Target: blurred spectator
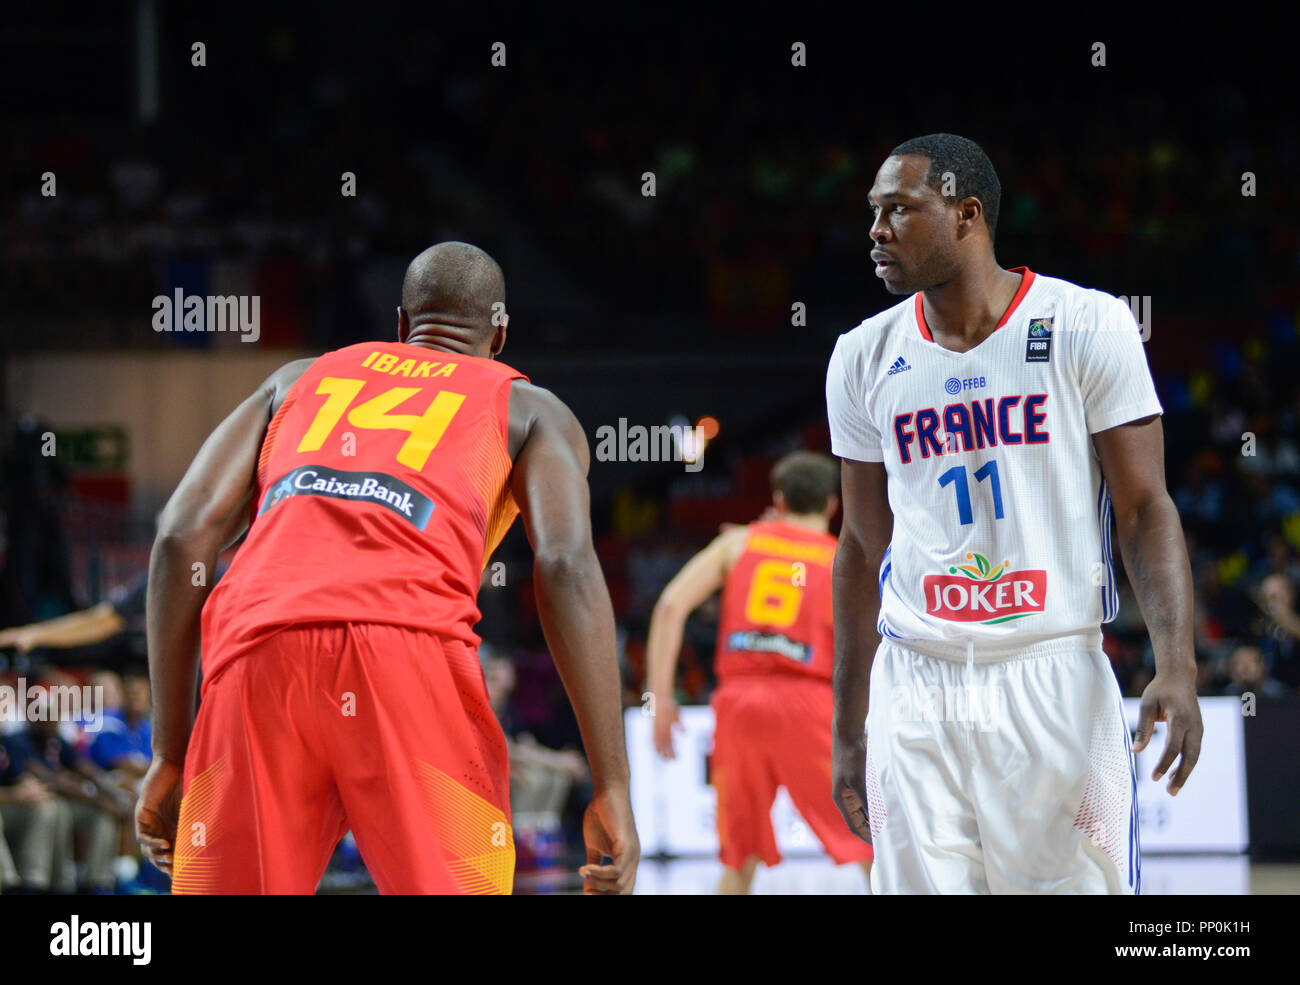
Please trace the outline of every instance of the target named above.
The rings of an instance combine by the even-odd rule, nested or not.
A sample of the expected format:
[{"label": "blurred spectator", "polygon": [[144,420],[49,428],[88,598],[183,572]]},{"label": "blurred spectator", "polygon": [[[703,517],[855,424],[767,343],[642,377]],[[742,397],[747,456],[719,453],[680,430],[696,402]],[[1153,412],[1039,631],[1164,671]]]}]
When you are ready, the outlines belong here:
[{"label": "blurred spectator", "polygon": [[89,748],[90,759],[100,768],[111,773],[122,773],[121,783],[135,782],[145,775],[151,761],[151,696],[149,679],[145,673],[131,673],[123,680],[111,672],[99,672],[92,677],[90,685],[103,687],[104,703],[102,728],[94,737]]},{"label": "blurred spectator", "polygon": [[40,889],[42,883],[55,891],[69,893],[80,889],[104,893],[112,891],[115,884],[114,861],[119,843],[120,825],[132,820],[134,799],[118,788],[106,774],[78,752],[60,732],[59,722],[30,722],[25,729],[2,738],[8,767],[0,785],[17,786],[24,784],[38,804],[44,799],[34,794],[33,781],[55,796],[56,810],[52,821],[47,817],[41,820],[53,830],[48,876],[33,869],[33,885]]},{"label": "blurred spectator", "polygon": [[19,746],[22,741],[10,735],[0,737],[0,891],[49,892],[52,885],[61,809],[58,800],[48,786],[27,771],[25,758],[15,761],[10,752],[11,743]]},{"label": "blurred spectator", "polygon": [[1261,622],[1262,649],[1266,651],[1271,659],[1270,674],[1283,684],[1293,689],[1300,687],[1300,617],[1295,610],[1294,586],[1285,574],[1269,574],[1261,581],[1257,595],[1257,603],[1265,616]]},{"label": "blurred spectator", "polygon": [[506,733],[509,754],[512,821],[522,869],[553,861],[563,854],[562,812],[574,785],[589,781],[589,771],[584,757],[574,750],[552,750],[542,745],[528,732],[519,727],[511,709],[510,699],[517,682],[513,663],[484,644],[480,651],[490,704]]},{"label": "blurred spectator", "polygon": [[1281,683],[1269,677],[1260,649],[1252,645],[1240,645],[1233,650],[1228,662],[1228,682],[1221,691],[1226,695],[1238,696],[1249,693],[1263,699],[1278,700],[1291,698],[1291,691]]}]

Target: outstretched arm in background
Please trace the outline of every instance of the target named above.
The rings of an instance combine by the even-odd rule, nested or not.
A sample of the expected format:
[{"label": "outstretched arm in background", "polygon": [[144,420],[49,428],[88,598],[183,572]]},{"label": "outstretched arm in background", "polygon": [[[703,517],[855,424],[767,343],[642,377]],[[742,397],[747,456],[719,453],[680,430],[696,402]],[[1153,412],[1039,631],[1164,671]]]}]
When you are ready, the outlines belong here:
[{"label": "outstretched arm in background", "polygon": [[123,630],[126,624],[110,602],[103,601],[91,607],[51,619],[0,630],[0,649],[13,647],[23,653],[39,647],[70,648],[91,645],[107,639]]}]

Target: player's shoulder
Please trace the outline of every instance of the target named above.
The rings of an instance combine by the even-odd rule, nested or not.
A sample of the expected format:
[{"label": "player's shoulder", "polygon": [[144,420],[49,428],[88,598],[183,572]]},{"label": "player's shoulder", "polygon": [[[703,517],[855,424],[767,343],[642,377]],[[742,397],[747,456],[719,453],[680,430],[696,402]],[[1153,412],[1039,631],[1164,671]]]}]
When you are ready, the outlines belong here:
[{"label": "player's shoulder", "polygon": [[296,383],[311,367],[319,357],[313,356],[293,360],[283,365],[273,372],[262,384],[261,391],[271,400],[271,414],[275,414],[283,404]]},{"label": "player's shoulder", "polygon": [[1045,302],[1052,302],[1059,313],[1059,325],[1064,329],[1086,327],[1113,316],[1117,306],[1124,307],[1124,302],[1112,294],[1097,288],[1086,287],[1058,277],[1035,273],[1033,307],[1032,317]]},{"label": "player's shoulder", "polygon": [[839,336],[836,345],[836,351],[840,359],[861,365],[870,361],[913,324],[916,295],[911,295],[902,301],[861,321],[857,326]]},{"label": "player's shoulder", "polygon": [[534,417],[540,414],[550,417],[561,418],[572,416],[572,412],[564,402],[552,391],[536,384],[524,377],[512,379],[510,386],[510,405],[513,412],[516,407]]},{"label": "player's shoulder", "polygon": [[520,376],[510,382],[508,421],[508,451],[513,460],[525,442],[533,435],[539,433],[551,433],[576,446],[579,441],[586,446],[586,436],[576,416],[564,401],[551,391]]},{"label": "player's shoulder", "polygon": [[697,556],[710,559],[727,580],[732,577],[749,547],[751,535],[759,524],[755,523],[726,525]]}]

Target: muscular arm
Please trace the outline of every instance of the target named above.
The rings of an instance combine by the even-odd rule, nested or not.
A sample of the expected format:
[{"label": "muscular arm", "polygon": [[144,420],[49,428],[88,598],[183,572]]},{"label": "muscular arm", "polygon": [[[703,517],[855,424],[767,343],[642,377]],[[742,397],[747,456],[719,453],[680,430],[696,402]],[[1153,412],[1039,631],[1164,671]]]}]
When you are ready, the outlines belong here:
[{"label": "muscular arm", "polygon": [[1165,750],[1152,778],[1159,781],[1181,752],[1182,760],[1169,785],[1170,794],[1178,793],[1198,759],[1203,728],[1195,693],[1196,666],[1193,639],[1193,587],[1191,571],[1178,514],[1164,484],[1163,434],[1160,417],[1151,417],[1096,433],[1094,441],[1113,504],[1119,545],[1124,564],[1151,637],[1157,672],[1144,694],[1135,752],[1147,746],[1154,721],[1168,721],[1168,738]]},{"label": "muscular arm", "polygon": [[[206,440],[162,512],[150,559],[147,602],[147,639],[155,709],[152,741],[155,758],[182,765],[194,717],[194,700],[200,648],[200,612],[211,588],[218,554],[246,530],[262,440],[274,409],[311,361],[301,359],[278,370],[236,408]],[[202,564],[202,578],[197,578],[194,564]]]},{"label": "muscular arm", "polygon": [[859,837],[870,840],[870,829],[862,809],[866,808],[864,731],[869,699],[869,678],[874,655],[880,641],[877,625],[880,604],[879,569],[892,536],[893,518],[888,502],[886,469],[882,463],[847,460],[842,461],[843,523],[833,570],[835,660],[833,680],[834,696],[834,797],[846,821]]},{"label": "muscular arm", "polygon": [[[606,892],[631,892],[639,852],[628,794],[629,776],[622,721],[622,702],[612,606],[592,540],[587,472],[590,456],[584,432],[570,410],[549,392],[522,382],[513,385],[510,409],[513,431],[524,430],[512,475],[512,493],[519,506],[535,557],[534,577],[539,614],[546,640],[578,721],[590,765],[596,798],[592,806],[599,818],[584,824],[591,863],[583,872],[589,887]],[[611,866],[594,865],[605,851],[616,859]],[[592,834],[591,825],[603,826],[602,833]]]}]

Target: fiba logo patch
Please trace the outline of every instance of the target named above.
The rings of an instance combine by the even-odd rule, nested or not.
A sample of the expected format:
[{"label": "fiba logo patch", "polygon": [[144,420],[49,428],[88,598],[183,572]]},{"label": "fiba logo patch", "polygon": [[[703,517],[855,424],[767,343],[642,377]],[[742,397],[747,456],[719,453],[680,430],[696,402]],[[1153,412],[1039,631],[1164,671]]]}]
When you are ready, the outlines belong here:
[{"label": "fiba logo patch", "polygon": [[1027,336],[1026,362],[1041,361],[1049,361],[1050,355],[1051,332],[1053,321],[1052,317],[1030,319]]}]

